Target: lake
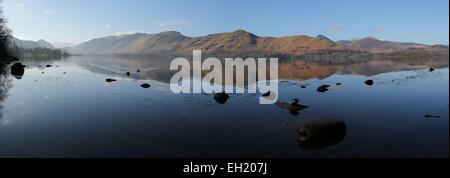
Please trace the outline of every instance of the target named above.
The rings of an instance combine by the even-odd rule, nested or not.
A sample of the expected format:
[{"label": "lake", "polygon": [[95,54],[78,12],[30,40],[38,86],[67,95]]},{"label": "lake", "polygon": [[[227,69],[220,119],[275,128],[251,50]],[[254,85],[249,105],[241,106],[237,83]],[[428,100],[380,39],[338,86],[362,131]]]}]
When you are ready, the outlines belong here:
[{"label": "lake", "polygon": [[[205,94],[172,94],[169,82],[173,74],[168,70],[171,58],[87,56],[74,56],[63,59],[24,59],[21,63],[26,66],[24,76],[12,76],[8,67],[4,68],[0,78],[0,157],[112,157],[195,158],[236,157],[252,158],[365,157],[449,157],[449,76],[448,59],[406,60],[373,60],[351,63],[334,63],[319,61],[289,60],[279,64],[279,103],[275,105],[259,105],[259,94],[229,94],[226,98]],[[300,103],[310,107],[294,110],[284,106],[294,98],[298,98]],[[316,91],[320,85],[330,85],[327,92]],[[105,82],[106,78],[115,78],[117,82]],[[366,80],[374,80],[373,86],[365,84]],[[141,88],[144,83],[151,84],[150,88]],[[429,67],[434,67],[436,71],[430,72]]]}]

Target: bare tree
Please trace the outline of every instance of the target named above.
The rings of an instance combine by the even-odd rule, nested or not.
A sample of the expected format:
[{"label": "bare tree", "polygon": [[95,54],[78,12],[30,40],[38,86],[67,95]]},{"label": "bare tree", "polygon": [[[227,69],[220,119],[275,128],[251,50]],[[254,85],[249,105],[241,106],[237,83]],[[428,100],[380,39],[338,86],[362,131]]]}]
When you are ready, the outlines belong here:
[{"label": "bare tree", "polygon": [[[2,9],[0,7],[0,60],[4,60],[5,58],[9,56],[8,53],[8,42],[11,32],[9,28],[6,25],[7,20],[4,18]],[[0,0],[0,4],[1,2],[1,0]]]}]

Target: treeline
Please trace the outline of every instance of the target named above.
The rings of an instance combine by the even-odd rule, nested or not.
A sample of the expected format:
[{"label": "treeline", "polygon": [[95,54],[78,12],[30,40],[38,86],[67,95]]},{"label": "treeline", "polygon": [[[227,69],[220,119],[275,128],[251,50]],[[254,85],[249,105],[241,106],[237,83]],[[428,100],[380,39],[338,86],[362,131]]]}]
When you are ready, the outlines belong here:
[{"label": "treeline", "polygon": [[69,54],[67,51],[59,49],[41,48],[26,49],[20,48],[16,46],[12,46],[14,47],[10,47],[9,51],[10,55],[12,55],[16,57],[26,58],[39,57],[61,57],[68,56]]}]

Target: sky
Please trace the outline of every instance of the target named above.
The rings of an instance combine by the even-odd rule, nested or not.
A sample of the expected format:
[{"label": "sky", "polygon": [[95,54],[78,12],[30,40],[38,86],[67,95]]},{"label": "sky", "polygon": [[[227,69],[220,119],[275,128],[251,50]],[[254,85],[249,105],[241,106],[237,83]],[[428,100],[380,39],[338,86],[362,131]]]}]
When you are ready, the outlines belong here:
[{"label": "sky", "polygon": [[444,0],[2,0],[3,15],[8,19],[8,27],[13,31],[13,35],[21,39],[32,40],[43,39],[52,42],[59,42],[80,43],[94,38],[138,32],[154,33],[171,30],[178,31],[187,36],[200,36],[214,33],[229,32],[241,29],[251,32],[259,36],[272,36],[305,35],[314,36],[321,34],[328,36],[331,40],[342,40],[363,38],[370,36],[385,40],[431,44],[449,44],[449,0]]}]

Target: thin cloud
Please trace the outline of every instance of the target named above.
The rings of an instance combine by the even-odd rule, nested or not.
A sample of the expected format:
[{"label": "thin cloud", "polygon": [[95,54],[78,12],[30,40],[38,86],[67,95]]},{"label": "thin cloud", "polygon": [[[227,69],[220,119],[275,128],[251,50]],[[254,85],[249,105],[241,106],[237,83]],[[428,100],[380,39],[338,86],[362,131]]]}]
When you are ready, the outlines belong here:
[{"label": "thin cloud", "polygon": [[115,36],[130,35],[138,33],[147,33],[149,32],[139,31],[129,31],[127,32],[117,32],[116,31]]},{"label": "thin cloud", "polygon": [[159,24],[160,27],[164,27],[175,26],[189,24],[190,22],[186,20],[164,20],[166,21],[161,21]]},{"label": "thin cloud", "polygon": [[43,12],[46,14],[52,14],[54,12],[51,10],[47,10]]},{"label": "thin cloud", "polygon": [[375,27],[369,30],[372,32],[376,32],[377,33],[386,31],[385,30],[385,28],[383,27]]},{"label": "thin cloud", "polygon": [[346,26],[337,24],[331,24],[326,27],[326,31],[331,32],[340,32],[344,31],[348,29]]}]

